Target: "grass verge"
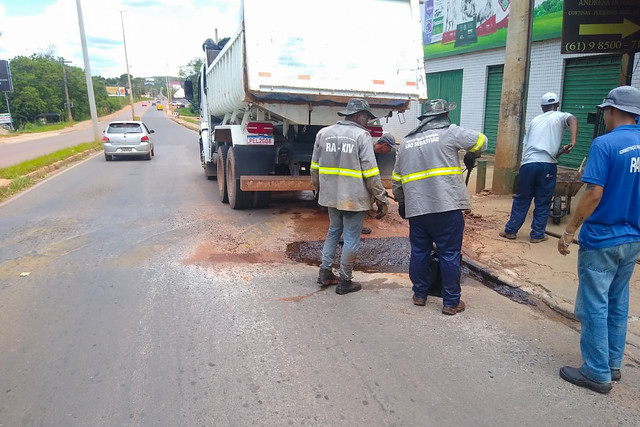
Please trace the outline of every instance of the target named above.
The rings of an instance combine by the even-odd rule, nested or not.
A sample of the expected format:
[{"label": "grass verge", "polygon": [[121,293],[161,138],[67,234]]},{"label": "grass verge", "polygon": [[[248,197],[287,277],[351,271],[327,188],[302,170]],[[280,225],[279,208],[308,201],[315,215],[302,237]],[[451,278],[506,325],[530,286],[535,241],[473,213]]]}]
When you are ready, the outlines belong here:
[{"label": "grass verge", "polygon": [[184,120],[185,121],[198,125],[199,124],[199,120],[192,119],[185,117],[181,116],[180,118]]},{"label": "grass verge", "polygon": [[90,150],[102,149],[102,142],[91,142],[89,143],[84,143],[71,147],[65,148],[49,154],[32,159],[24,161],[15,165],[3,168],[0,168],[0,178],[9,179],[15,179],[57,162],[65,159],[79,153]]},{"label": "grass verge", "polygon": [[71,147],[65,148],[49,154],[21,162],[21,163],[0,169],[0,179],[10,180],[9,184],[0,187],[0,202],[34,185],[41,179],[45,177],[47,173],[59,167],[56,163],[69,159],[77,155],[76,159],[71,159],[70,162],[79,160],[84,157],[82,154],[102,150],[102,141],[95,141],[97,142],[84,143]]}]

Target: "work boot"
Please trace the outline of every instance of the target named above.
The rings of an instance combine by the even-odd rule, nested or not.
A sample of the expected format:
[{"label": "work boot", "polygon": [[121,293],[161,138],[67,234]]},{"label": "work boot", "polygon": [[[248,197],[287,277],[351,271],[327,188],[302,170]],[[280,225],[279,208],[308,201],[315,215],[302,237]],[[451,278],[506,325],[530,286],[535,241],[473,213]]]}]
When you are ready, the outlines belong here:
[{"label": "work boot", "polygon": [[621,379],[621,370],[619,369],[613,369],[612,367],[611,372],[611,377],[612,381],[620,381]]},{"label": "work boot", "polygon": [[542,236],[544,237],[539,238],[535,238],[531,237],[530,239],[530,243],[539,243],[545,241],[549,239],[549,238],[546,234]]},{"label": "work boot", "polygon": [[419,306],[425,306],[427,298],[419,298],[414,294],[412,298],[413,302],[414,305]]},{"label": "work boot", "polygon": [[362,227],[361,234],[365,234],[366,235],[371,234],[372,231],[371,228],[366,227]]},{"label": "work boot", "polygon": [[507,239],[513,240],[517,238],[517,236],[516,234],[508,233],[505,231],[501,231],[498,235]]},{"label": "work boot", "polygon": [[442,313],[446,315],[454,315],[465,310],[466,307],[464,302],[461,300],[459,300],[458,306],[454,307],[449,307],[443,306]]},{"label": "work boot", "polygon": [[361,290],[361,284],[353,283],[352,280],[347,280],[340,278],[337,285],[336,290],[336,294],[342,295],[354,292]]},{"label": "work boot", "polygon": [[608,394],[612,388],[611,382],[605,383],[599,383],[591,380],[587,378],[582,374],[578,368],[574,368],[569,366],[566,366],[560,369],[560,377],[566,381],[578,386],[588,388],[596,392],[603,394]]},{"label": "work boot", "polygon": [[319,275],[316,282],[324,287],[338,284],[338,278],[331,269],[326,269],[320,268]]}]

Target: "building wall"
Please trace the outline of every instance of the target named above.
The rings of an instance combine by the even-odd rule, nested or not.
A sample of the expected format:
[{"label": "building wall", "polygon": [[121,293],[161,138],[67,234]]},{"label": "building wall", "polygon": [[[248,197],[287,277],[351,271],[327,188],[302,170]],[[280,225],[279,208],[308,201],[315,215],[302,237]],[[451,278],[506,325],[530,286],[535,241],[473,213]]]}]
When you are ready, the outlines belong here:
[{"label": "building wall", "polygon": [[[484,126],[484,113],[487,79],[487,70],[489,66],[504,64],[505,56],[505,48],[487,50],[434,59],[425,61],[425,72],[430,73],[462,69],[463,73],[462,91],[461,114],[461,126],[477,130],[482,130]],[[528,96],[526,110],[526,124],[541,112],[539,100],[543,94],[550,91],[562,95],[562,86],[564,75],[564,59],[577,56],[560,54],[561,39],[534,42],[532,46]],[[396,114],[387,122],[384,118],[382,122],[385,132],[391,132],[399,143],[404,136],[418,125],[417,117],[421,114],[421,105],[417,102],[413,102],[410,109],[404,113],[406,122],[401,125]],[[640,53],[636,53],[635,58],[632,86],[640,88]]]},{"label": "building wall", "polygon": [[[461,126],[478,130],[483,130],[484,110],[487,80],[487,66],[504,64],[504,48],[498,48],[489,50],[434,59],[425,61],[425,69],[427,73],[463,69],[463,80],[461,114]],[[564,60],[578,55],[560,55],[561,39],[555,39],[533,43],[531,53],[531,59],[528,96],[526,110],[526,121],[527,125],[536,115],[541,113],[539,101],[542,95],[550,91],[562,96],[562,84],[564,76]],[[640,54],[636,54],[635,59],[632,86],[640,88]]]}]

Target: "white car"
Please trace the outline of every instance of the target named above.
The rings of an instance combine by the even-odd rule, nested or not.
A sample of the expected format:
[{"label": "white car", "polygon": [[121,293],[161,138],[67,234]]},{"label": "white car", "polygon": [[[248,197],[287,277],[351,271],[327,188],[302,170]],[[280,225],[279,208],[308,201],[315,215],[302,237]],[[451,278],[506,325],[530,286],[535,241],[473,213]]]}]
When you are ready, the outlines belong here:
[{"label": "white car", "polygon": [[112,161],[114,156],[144,156],[148,161],[154,156],[154,148],[151,136],[155,130],[149,130],[143,122],[137,121],[118,121],[109,123],[108,127],[104,132],[103,143],[104,153],[106,161]]}]

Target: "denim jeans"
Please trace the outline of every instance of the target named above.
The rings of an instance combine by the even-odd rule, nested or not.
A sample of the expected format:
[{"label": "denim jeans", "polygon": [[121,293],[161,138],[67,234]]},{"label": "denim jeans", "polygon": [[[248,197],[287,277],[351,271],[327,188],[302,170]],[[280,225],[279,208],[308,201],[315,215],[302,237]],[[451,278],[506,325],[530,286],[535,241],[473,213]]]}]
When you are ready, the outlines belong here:
[{"label": "denim jeans", "polygon": [[519,171],[518,186],[518,191],[513,200],[510,218],[505,227],[505,232],[511,234],[516,234],[523,224],[529,209],[532,199],[534,200],[534,209],[530,237],[533,238],[540,238],[544,237],[545,231],[550,210],[551,201],[555,188],[557,173],[557,164],[549,163],[537,162],[539,163],[529,163],[522,165]]},{"label": "denim jeans", "polygon": [[601,249],[580,248],[578,254],[578,267],[579,285],[576,298],[575,313],[581,323],[581,335],[580,342],[583,364],[580,370],[583,375],[593,381],[602,383],[611,382],[610,369],[620,369],[622,362],[625,345],[629,302],[629,282],[637,259],[640,254],[640,242],[634,242]]},{"label": "denim jeans", "polygon": [[343,280],[351,280],[353,268],[359,246],[363,222],[365,211],[357,212],[343,211],[329,207],[328,210],[330,223],[325,242],[323,247],[321,268],[329,270],[332,266],[333,260],[341,235],[343,235],[344,243],[342,249],[339,274]]},{"label": "denim jeans", "polygon": [[445,212],[429,214],[409,218],[411,253],[409,273],[413,285],[412,290],[417,298],[426,298],[428,290],[431,284],[430,253],[432,245],[435,242],[440,262],[442,284],[443,306],[448,307],[457,307],[461,294],[460,280],[461,270],[461,253],[464,225],[464,219],[461,210]]}]

